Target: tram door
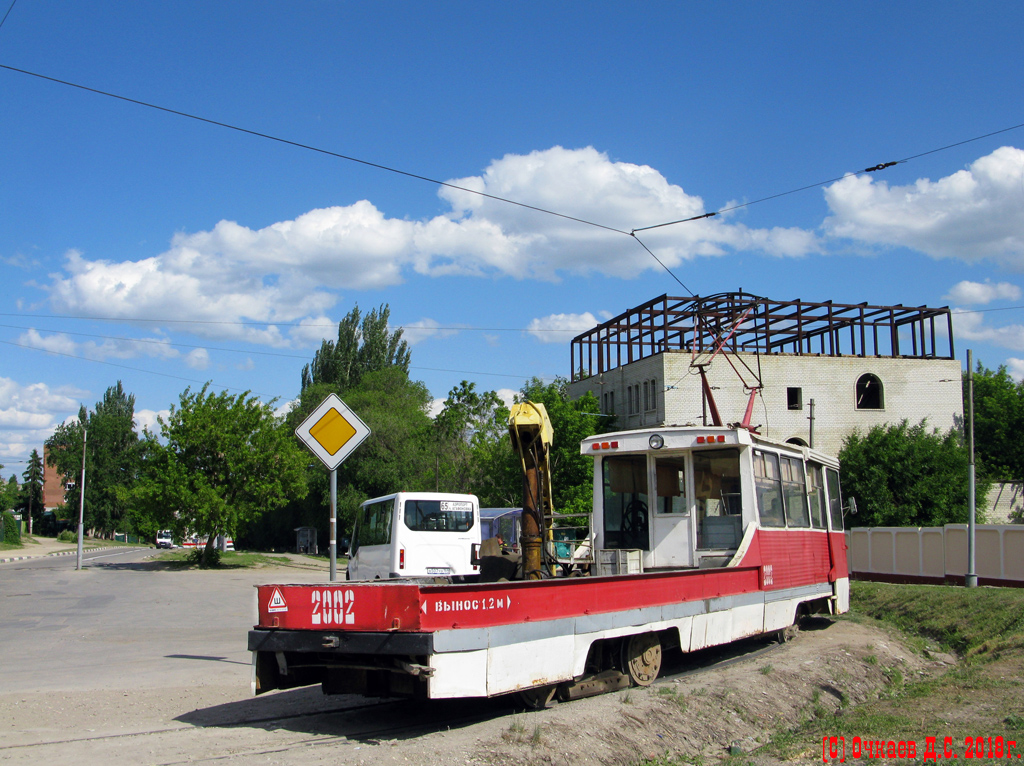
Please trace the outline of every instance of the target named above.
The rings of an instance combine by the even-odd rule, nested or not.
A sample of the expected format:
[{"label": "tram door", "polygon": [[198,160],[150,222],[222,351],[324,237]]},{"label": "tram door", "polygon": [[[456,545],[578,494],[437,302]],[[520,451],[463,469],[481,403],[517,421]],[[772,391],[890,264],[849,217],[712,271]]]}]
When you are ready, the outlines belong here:
[{"label": "tram door", "polygon": [[692,538],[690,504],[687,490],[687,462],[684,456],[659,457],[652,461],[653,474],[651,478],[655,487],[655,502],[652,517],[653,525],[651,567],[693,566],[694,548]]}]

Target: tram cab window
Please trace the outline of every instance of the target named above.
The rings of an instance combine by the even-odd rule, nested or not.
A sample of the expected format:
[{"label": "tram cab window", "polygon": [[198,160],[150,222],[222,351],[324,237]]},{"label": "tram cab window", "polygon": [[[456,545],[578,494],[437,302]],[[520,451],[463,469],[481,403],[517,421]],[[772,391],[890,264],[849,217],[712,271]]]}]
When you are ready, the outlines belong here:
[{"label": "tram cab window", "polygon": [[685,459],[677,456],[676,458],[660,458],[656,459],[657,505],[657,514],[674,514],[685,515],[689,514],[689,506],[686,495],[686,484]]},{"label": "tram cab window", "polygon": [[828,504],[831,521],[831,529],[834,531],[843,531],[843,515],[839,472],[832,468],[827,468],[826,473],[828,497]]},{"label": "tram cab window", "polygon": [[822,529],[826,528],[825,516],[826,500],[822,466],[814,464],[808,464],[807,468],[808,490],[808,498],[810,509],[811,524],[816,529]]},{"label": "tram cab window", "polygon": [[696,510],[698,548],[707,550],[716,549],[735,549],[739,544],[742,534],[742,511],[739,460],[739,449],[723,449],[719,450],[698,451],[693,453],[694,475],[694,491]]},{"label": "tram cab window", "polygon": [[648,515],[647,461],[645,456],[611,457],[603,459],[604,511],[604,533],[605,547],[649,550]]},{"label": "tram cab window", "polygon": [[786,522],[783,501],[779,458],[776,454],[754,451],[753,455],[755,484],[760,522],[762,527],[785,528]]},{"label": "tram cab window", "polygon": [[780,456],[781,479],[788,526],[792,528],[810,528],[810,521],[802,460],[785,456]]}]

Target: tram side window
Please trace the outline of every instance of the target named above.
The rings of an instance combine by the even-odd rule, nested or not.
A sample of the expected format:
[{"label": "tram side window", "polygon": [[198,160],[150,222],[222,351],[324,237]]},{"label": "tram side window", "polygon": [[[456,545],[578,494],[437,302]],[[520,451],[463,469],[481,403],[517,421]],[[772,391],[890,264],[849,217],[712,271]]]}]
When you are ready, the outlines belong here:
[{"label": "tram side window", "polygon": [[789,527],[804,528],[810,527],[810,521],[802,461],[791,457],[781,456],[780,461],[782,485],[786,511],[787,522]]},{"label": "tram side window", "polygon": [[649,549],[647,467],[646,456],[633,457],[611,457],[603,460],[604,507],[604,524],[605,546],[609,548],[629,548]]},{"label": "tram side window", "polygon": [[831,527],[833,531],[843,531],[843,517],[839,471],[828,467],[826,470],[829,510],[831,521]]},{"label": "tram side window", "polygon": [[689,513],[689,506],[687,501],[685,483],[685,460],[681,458],[657,458],[656,463],[656,474],[658,503],[656,511],[660,514],[676,514],[685,515]]},{"label": "tram side window", "polygon": [[742,511],[739,462],[739,449],[723,449],[693,452],[694,488],[697,522],[698,548],[707,550],[714,549],[733,549],[738,546],[742,535]]},{"label": "tram side window", "polygon": [[825,488],[823,483],[822,466],[812,464],[808,466],[808,496],[812,526],[817,529],[822,529],[826,528],[825,517]]},{"label": "tram side window", "polygon": [[784,528],[786,523],[782,497],[782,490],[778,456],[770,453],[755,451],[753,455],[756,493],[761,526],[765,527]]}]

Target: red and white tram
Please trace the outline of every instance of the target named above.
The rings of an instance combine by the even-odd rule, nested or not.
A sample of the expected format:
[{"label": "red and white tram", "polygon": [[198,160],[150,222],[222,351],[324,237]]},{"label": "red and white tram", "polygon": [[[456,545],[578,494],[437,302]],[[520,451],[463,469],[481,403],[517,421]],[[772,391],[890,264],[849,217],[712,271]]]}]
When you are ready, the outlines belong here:
[{"label": "red and white tram", "polygon": [[[786,630],[803,613],[839,613],[848,610],[849,585],[837,460],[806,448],[766,440],[741,427],[667,427],[592,436],[580,448],[594,459],[593,544],[597,557],[588,575],[534,580],[460,583],[392,580],[378,583],[280,584],[258,587],[258,625],[249,633],[254,693],[319,683],[325,692],[429,698],[486,697],[519,691],[529,704],[543,704],[556,693],[565,700],[627,685],[652,683],[660,668],[663,647],[692,651],[754,635]],[[634,566],[609,565],[630,560]]]}]

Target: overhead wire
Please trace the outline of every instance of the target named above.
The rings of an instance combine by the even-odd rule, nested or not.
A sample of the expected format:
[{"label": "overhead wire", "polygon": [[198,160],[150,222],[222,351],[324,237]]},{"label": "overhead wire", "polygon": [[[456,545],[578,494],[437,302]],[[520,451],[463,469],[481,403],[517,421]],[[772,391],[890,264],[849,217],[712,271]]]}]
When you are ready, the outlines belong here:
[{"label": "overhead wire", "polygon": [[[43,330],[33,327],[5,324],[0,324],[4,328],[56,333],[63,335],[119,341],[131,344],[149,344],[159,347],[197,349],[241,354],[251,356],[268,356],[307,360],[309,356],[305,355],[242,349],[235,349],[205,345],[187,344],[152,338],[136,338],[60,330]],[[514,379],[530,379],[530,375],[487,372],[417,366],[411,364],[409,369],[426,371],[509,378]],[[12,344],[23,348],[59,354],[87,361],[97,361],[89,358],[52,350],[42,346],[26,344]],[[553,380],[554,378],[547,376],[536,376],[543,380]]]},{"label": "overhead wire", "polygon": [[926,156],[988,138],[1024,127],[1024,123],[1019,124],[953,143],[896,160],[878,164],[856,172],[848,173],[827,180],[805,185],[795,189],[774,194],[746,202],[724,207],[716,211],[686,218],[633,229],[630,233],[635,235],[636,232],[665,227],[712,217],[739,209],[840,181],[846,178],[876,172]]},{"label": "overhead wire", "polygon": [[[855,173],[849,173],[829,179],[695,216],[626,230],[444,181],[379,163],[340,153],[218,120],[148,102],[1,63],[0,68],[80,90],[279,143],[471,194],[631,237],[691,296],[696,295],[636,234],[641,232],[704,219],[836,182],[847,177],[876,172],[925,156],[977,141],[1024,127],[1023,123],[908,156],[902,159],[878,164]],[[154,320],[130,319],[126,321],[159,321],[167,323],[249,324],[290,326],[302,323],[260,322],[243,323],[208,320]],[[13,9],[17,0],[13,0],[0,24],[0,28]],[[495,373],[482,373],[438,369],[438,371],[499,375]],[[422,329],[438,330],[456,329],[461,330],[470,328],[451,328],[434,327]],[[958,311],[952,313],[980,313],[984,310],[972,311]],[[506,328],[494,328],[489,331],[506,331]],[[102,320],[97,317],[80,317],[85,319]],[[273,355],[273,352],[247,352]],[[547,330],[536,329],[532,332],[543,332]]]},{"label": "overhead wire", "polygon": [[155,110],[212,125],[373,168],[486,198],[631,237],[638,242],[645,251],[691,295],[695,295],[655,253],[635,235],[639,232],[705,219],[836,182],[844,178],[883,170],[912,160],[1024,127],[1024,123],[1012,126],[915,154],[899,160],[880,163],[857,172],[843,175],[723,208],[696,216],[634,228],[628,231],[616,227],[462,186],[384,164],[340,153],[218,120],[149,102],[1,63],[0,68],[32,77]]},{"label": "overhead wire", "polygon": [[7,19],[10,15],[17,1],[18,0],[12,0],[9,7],[7,11],[4,15],[2,19],[0,19],[0,28],[2,28]]},{"label": "overhead wire", "polygon": [[[175,375],[122,364],[84,357],[59,351],[47,349],[5,340],[0,340],[0,344],[61,356],[82,361],[86,361],[114,367],[197,384],[201,385],[208,382]],[[249,391],[263,397],[268,395],[246,389],[215,384],[220,389],[238,391]],[[271,397],[277,399],[282,397]]]},{"label": "overhead wire", "polygon": [[626,231],[602,224],[496,195],[428,177],[420,174],[348,155],[225,122],[106,91],[4,64],[0,64],[0,68],[107,97],[246,134],[381,170],[414,179],[472,194],[497,201],[621,234],[628,235]]}]

